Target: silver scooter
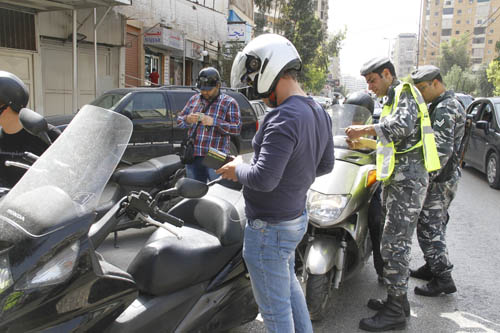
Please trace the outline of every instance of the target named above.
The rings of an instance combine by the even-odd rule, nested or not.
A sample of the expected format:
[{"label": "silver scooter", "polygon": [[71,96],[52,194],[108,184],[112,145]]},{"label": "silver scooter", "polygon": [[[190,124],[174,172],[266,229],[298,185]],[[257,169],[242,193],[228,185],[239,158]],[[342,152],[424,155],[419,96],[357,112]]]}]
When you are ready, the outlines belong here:
[{"label": "silver scooter", "polygon": [[321,320],[324,316],[327,305],[332,295],[332,288],[339,288],[340,284],[358,271],[368,259],[371,253],[371,243],[368,231],[368,210],[373,193],[379,185],[376,179],[375,152],[375,141],[367,137],[351,144],[346,141],[345,128],[351,125],[372,123],[371,113],[365,108],[353,105],[335,105],[328,110],[332,118],[335,152],[335,166],[331,173],[318,177],[311,187],[307,199],[307,209],[309,217],[309,227],[306,235],[297,249],[297,272],[305,283],[307,304],[312,320]]}]

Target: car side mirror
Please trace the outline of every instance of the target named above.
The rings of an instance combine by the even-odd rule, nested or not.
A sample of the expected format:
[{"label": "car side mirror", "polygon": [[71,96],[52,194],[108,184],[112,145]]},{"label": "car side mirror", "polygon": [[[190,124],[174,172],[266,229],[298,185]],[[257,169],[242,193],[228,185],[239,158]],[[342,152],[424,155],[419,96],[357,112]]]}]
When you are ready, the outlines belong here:
[{"label": "car side mirror", "polygon": [[132,114],[131,112],[127,110],[123,110],[122,113],[125,116],[131,120],[133,120]]},{"label": "car side mirror", "polygon": [[489,131],[489,122],[482,120],[476,122],[476,128],[484,130],[487,135]]},{"label": "car side mirror", "polygon": [[26,108],[22,108],[19,114],[19,119],[24,129],[29,133],[40,138],[49,145],[53,144],[48,135],[48,124],[46,120],[43,116],[32,110]]}]

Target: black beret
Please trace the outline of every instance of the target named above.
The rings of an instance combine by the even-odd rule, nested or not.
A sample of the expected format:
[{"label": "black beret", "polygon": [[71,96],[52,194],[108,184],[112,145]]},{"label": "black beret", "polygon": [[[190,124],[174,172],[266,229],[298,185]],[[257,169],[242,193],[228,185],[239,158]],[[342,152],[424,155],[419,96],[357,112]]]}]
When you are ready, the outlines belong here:
[{"label": "black beret", "polygon": [[373,72],[385,64],[391,62],[389,58],[387,57],[375,57],[377,58],[373,58],[367,62],[363,65],[360,71],[361,76],[365,76],[368,74]]},{"label": "black beret", "polygon": [[421,67],[420,67],[411,73],[411,77],[414,83],[416,84],[421,82],[430,81],[434,80],[440,73],[440,69],[438,67],[431,65],[426,65]]}]

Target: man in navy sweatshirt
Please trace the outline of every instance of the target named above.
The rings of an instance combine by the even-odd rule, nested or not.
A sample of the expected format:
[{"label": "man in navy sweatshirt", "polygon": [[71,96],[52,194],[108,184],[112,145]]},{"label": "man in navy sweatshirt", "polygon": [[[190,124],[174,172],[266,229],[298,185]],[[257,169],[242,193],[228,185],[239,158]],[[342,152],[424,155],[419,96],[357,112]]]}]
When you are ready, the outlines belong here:
[{"label": "man in navy sweatshirt", "polygon": [[232,69],[231,82],[233,87],[250,84],[268,106],[275,108],[267,114],[253,140],[254,156],[251,164],[244,164],[240,157],[216,171],[224,178],[239,182],[244,185],[244,195],[248,222],[245,229],[243,255],[249,271],[254,294],[268,332],[312,332],[312,327],[303,293],[294,271],[295,250],[307,230],[308,217],[305,208],[307,192],[315,177],[331,172],[334,164],[334,153],[331,120],[327,113],[304,92],[297,81],[297,74],[301,67],[300,57],[292,43],[282,36],[266,33],[254,39],[235,58]]}]

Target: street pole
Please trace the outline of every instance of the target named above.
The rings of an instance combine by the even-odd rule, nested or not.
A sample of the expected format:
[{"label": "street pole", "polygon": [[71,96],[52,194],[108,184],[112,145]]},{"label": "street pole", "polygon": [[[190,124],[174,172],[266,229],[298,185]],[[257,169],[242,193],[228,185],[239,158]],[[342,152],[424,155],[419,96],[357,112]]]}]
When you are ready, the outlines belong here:
[{"label": "street pole", "polygon": [[183,32],[183,43],[184,41],[183,50],[183,78],[182,82],[183,86],[185,86],[186,72],[186,38],[186,34],[187,33]]},{"label": "street pole", "polygon": [[419,57],[420,45],[421,27],[422,16],[423,6],[423,1],[421,0],[420,3],[420,10],[419,19],[417,43],[417,54],[416,65],[416,69],[418,69],[419,65]]},{"label": "street pole", "polygon": [[73,10],[73,39],[72,43],[73,55],[73,85],[72,108],[72,114],[76,113],[78,108],[78,65],[77,42],[77,10]]}]

